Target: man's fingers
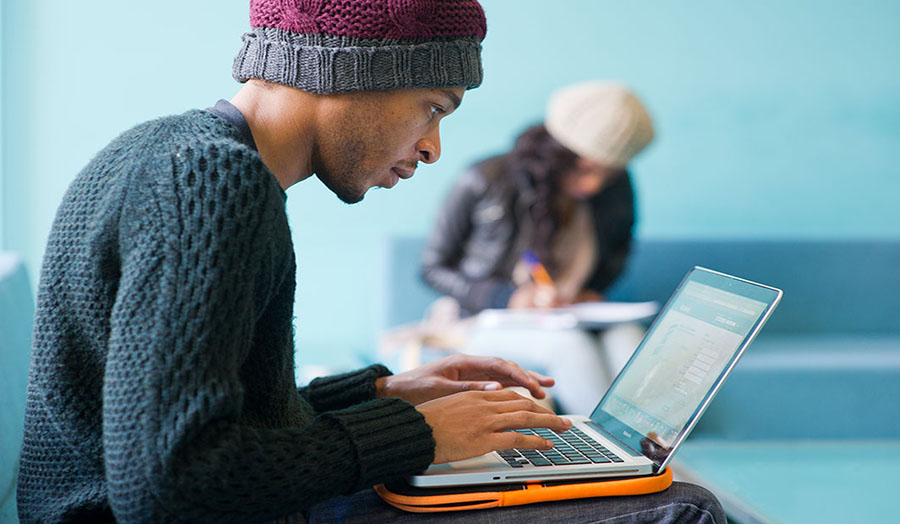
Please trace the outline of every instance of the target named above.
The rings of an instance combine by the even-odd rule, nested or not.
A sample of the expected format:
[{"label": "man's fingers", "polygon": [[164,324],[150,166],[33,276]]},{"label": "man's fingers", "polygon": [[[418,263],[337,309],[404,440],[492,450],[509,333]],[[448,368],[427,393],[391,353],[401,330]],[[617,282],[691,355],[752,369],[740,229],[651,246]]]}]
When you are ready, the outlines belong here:
[{"label": "man's fingers", "polygon": [[457,377],[458,380],[473,379],[487,379],[495,381],[504,386],[524,386],[537,398],[544,398],[545,395],[540,386],[551,387],[556,382],[551,378],[536,372],[524,369],[514,362],[495,357],[479,357],[467,355],[457,355],[454,362],[458,367],[461,376]]},{"label": "man's fingers", "polygon": [[563,432],[571,428],[572,424],[570,420],[555,415],[549,414],[532,413],[525,411],[515,411],[517,412],[504,413],[497,416],[493,425],[495,430],[500,431],[534,428],[546,428],[558,432]]},{"label": "man's fingers", "polygon": [[514,432],[498,433],[496,449],[511,449],[515,448],[524,449],[536,449],[547,450],[553,447],[552,442],[537,436],[525,435]]},{"label": "man's fingers", "polygon": [[498,391],[503,387],[498,381],[468,381],[466,382],[452,382],[452,387],[456,388],[459,391]]},{"label": "man's fingers", "polygon": [[510,386],[515,385],[527,388],[531,394],[537,398],[541,399],[546,396],[542,388],[539,379],[531,372],[525,370],[515,363],[498,358],[493,358],[489,363],[489,371],[505,385]]},{"label": "man's fingers", "polygon": [[538,382],[542,386],[546,387],[550,387],[555,384],[555,380],[552,378],[541,374],[534,371],[529,370],[528,373],[532,375]]},{"label": "man's fingers", "polygon": [[[526,398],[516,395],[520,398],[500,401],[491,403],[490,408],[497,414],[492,421],[491,427],[495,431],[502,431],[532,428],[547,428],[559,432],[565,431],[571,428],[572,424],[570,420],[556,415],[550,410],[545,408]],[[508,392],[498,392],[495,397]]]},{"label": "man's fingers", "polygon": [[538,404],[531,400],[516,394],[518,398],[494,403],[493,408],[496,413],[526,412],[547,414],[551,415],[555,413],[551,410]]},{"label": "man's fingers", "polygon": [[[508,390],[490,391],[477,390],[455,393],[426,402],[416,406],[432,429],[435,441],[435,464],[468,458],[493,450],[514,448],[549,449],[553,445],[541,437],[534,435],[523,435],[513,430],[532,428],[547,428],[560,433],[571,428],[571,421],[556,415],[547,409],[513,391]],[[469,381],[470,387],[484,387],[488,382]],[[467,421],[461,425],[460,420]]]},{"label": "man's fingers", "polygon": [[[523,406],[531,406],[542,411],[549,411],[542,407],[527,396],[513,389],[502,389],[497,391],[481,391],[480,396],[482,400],[498,404],[494,406],[497,412],[506,411],[516,408],[523,408]],[[514,402],[511,406],[500,405],[508,402]],[[524,409],[533,409],[525,407]]]}]

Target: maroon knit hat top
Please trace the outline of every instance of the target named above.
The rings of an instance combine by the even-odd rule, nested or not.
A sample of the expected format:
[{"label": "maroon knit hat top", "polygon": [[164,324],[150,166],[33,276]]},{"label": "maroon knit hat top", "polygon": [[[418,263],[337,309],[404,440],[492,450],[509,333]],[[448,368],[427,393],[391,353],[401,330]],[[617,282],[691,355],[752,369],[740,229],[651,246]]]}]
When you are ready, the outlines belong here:
[{"label": "maroon knit hat top", "polygon": [[487,31],[483,10],[476,0],[250,0],[250,20],[252,31],[244,35],[244,45],[235,60],[234,77],[242,82],[255,77],[317,93],[329,93],[414,87],[477,87],[482,80],[481,43]]}]

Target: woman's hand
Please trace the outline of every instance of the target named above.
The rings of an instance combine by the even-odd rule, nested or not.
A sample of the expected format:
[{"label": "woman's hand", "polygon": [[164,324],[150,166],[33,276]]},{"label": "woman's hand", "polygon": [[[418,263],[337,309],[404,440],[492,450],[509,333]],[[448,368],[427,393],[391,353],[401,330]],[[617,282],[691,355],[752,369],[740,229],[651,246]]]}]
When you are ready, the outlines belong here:
[{"label": "woman's hand", "polygon": [[515,290],[511,296],[507,306],[510,309],[547,308],[560,307],[568,304],[562,300],[558,291],[554,286],[531,283],[526,283]]}]

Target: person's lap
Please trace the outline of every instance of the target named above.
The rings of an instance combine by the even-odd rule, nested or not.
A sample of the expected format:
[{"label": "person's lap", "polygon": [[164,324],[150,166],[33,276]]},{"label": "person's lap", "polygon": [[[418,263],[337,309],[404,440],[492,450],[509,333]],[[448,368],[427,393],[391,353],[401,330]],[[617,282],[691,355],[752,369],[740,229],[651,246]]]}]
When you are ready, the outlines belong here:
[{"label": "person's lap", "polygon": [[380,499],[371,488],[348,496],[339,497],[318,505],[311,510],[308,520],[310,524],[344,523],[350,524],[377,523],[389,522],[401,524],[406,523],[506,523],[527,524],[533,522],[610,523],[640,522],[655,523],[682,523],[725,524],[726,520],[723,509],[715,497],[708,491],[696,485],[676,482],[668,489],[659,493],[639,496],[580,499],[502,508],[456,512],[426,513],[408,513],[392,507]]}]

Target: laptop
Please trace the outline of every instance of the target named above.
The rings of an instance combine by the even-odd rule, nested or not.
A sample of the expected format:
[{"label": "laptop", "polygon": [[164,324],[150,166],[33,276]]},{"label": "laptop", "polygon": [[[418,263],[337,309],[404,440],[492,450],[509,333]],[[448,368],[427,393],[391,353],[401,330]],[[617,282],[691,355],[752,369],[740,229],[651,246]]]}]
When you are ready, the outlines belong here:
[{"label": "laptop", "polygon": [[544,428],[516,430],[539,435],[555,442],[551,450],[504,450],[461,461],[432,465],[422,474],[407,477],[410,485],[424,487],[555,481],[610,477],[621,478],[656,474],[668,465],[678,447],[689,434],[744,351],[758,333],[781,299],[781,290],[700,267],[690,270],[654,321],[633,355],[590,415],[566,415],[574,424],[570,430],[559,434]]}]

